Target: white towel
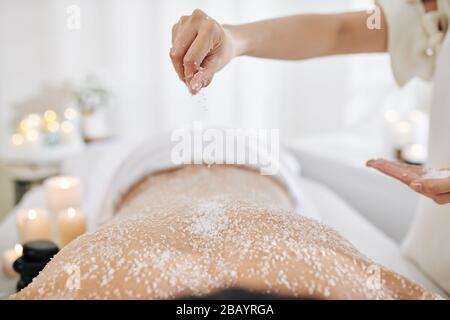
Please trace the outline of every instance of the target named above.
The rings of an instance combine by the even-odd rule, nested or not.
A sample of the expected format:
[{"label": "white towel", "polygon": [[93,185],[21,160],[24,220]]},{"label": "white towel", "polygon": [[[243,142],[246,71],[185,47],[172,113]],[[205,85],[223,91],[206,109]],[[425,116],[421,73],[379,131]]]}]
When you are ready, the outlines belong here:
[{"label": "white towel", "polygon": [[[171,140],[171,133],[165,133],[145,141],[134,147],[115,147],[114,150],[102,155],[103,159],[98,167],[92,174],[91,181],[85,184],[89,190],[83,194],[88,198],[85,202],[90,206],[85,210],[92,213],[92,222],[91,227],[94,228],[111,219],[115,208],[124,193],[144,176],[158,171],[176,167],[171,158],[171,152],[176,143]],[[300,168],[295,160],[285,151],[280,149],[279,170],[274,177],[284,184],[295,204],[296,211],[305,216],[319,220],[319,216],[312,203],[305,199],[299,183],[300,173]],[[246,164],[250,167],[258,168],[259,165]]]}]

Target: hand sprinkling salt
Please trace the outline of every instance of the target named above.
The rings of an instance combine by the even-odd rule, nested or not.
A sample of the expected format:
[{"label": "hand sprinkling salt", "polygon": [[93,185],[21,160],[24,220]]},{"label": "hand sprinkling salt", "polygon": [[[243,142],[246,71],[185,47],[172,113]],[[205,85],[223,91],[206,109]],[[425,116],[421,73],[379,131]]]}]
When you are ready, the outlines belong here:
[{"label": "hand sprinkling salt", "polygon": [[190,89],[191,93],[195,95],[195,94],[199,93],[202,88],[206,87],[209,81],[208,82],[208,77],[206,71],[205,73],[205,68],[201,67],[200,67],[198,72],[193,76],[191,81],[190,84]]}]

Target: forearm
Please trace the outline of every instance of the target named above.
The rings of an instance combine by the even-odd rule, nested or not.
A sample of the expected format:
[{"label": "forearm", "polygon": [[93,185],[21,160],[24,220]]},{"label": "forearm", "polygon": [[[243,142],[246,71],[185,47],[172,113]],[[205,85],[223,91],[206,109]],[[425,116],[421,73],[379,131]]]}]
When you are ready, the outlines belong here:
[{"label": "forearm", "polygon": [[426,12],[434,11],[438,9],[437,1],[435,0],[424,0],[421,2],[423,2]]},{"label": "forearm", "polygon": [[299,15],[268,20],[234,26],[228,25],[224,27],[236,42],[236,55],[244,55],[267,58],[297,60],[339,54],[371,52],[383,52],[387,50],[387,32],[383,15],[381,19],[381,30],[370,30],[367,26],[368,15],[365,11],[338,14],[320,15]]}]

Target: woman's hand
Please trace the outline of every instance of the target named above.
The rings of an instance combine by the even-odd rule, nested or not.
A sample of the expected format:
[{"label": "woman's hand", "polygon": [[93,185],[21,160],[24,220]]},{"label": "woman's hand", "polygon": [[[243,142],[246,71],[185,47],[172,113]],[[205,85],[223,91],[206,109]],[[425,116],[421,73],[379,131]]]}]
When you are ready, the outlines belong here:
[{"label": "woman's hand", "polygon": [[172,47],[170,54],[174,67],[180,78],[188,87],[192,94],[196,94],[204,87],[208,86],[216,72],[220,70],[236,56],[244,55],[263,58],[275,59],[300,60],[339,54],[374,52],[385,52],[387,48],[387,28],[383,11],[382,22],[382,29],[373,31],[367,28],[367,11],[332,14],[324,14],[298,15],[278,18],[238,25],[221,25],[197,8],[190,16],[182,16],[178,23],[174,25],[172,32]]},{"label": "woman's hand", "polygon": [[422,0],[424,7],[426,12],[435,11],[438,9],[437,1],[435,0]]},{"label": "woman's hand", "polygon": [[407,164],[380,159],[380,160],[369,160],[366,166],[374,168],[406,184],[413,190],[430,198],[439,204],[445,204],[450,203],[450,170],[434,170],[426,171],[420,166],[409,165]]},{"label": "woman's hand", "polygon": [[192,94],[196,94],[204,87],[208,86],[216,73],[229,63],[231,59],[237,55],[236,44],[232,36],[231,26],[229,29],[221,25],[197,8],[190,16],[182,16],[176,25],[174,25],[172,31],[172,47],[170,51],[170,56],[176,72],[180,78],[188,87]]}]

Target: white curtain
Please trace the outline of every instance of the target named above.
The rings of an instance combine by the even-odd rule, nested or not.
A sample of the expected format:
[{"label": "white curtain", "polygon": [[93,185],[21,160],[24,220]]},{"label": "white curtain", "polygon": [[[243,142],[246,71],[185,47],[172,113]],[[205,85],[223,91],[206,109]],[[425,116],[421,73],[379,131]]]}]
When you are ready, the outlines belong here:
[{"label": "white curtain", "polygon": [[[5,135],[9,124],[16,111],[16,106],[46,86],[56,86],[66,81],[76,81],[88,74],[94,74],[104,79],[114,94],[111,109],[115,131],[120,136],[133,139],[140,138],[198,119],[212,123],[246,127],[280,128],[282,136],[290,138],[313,134],[338,132],[350,128],[368,129],[360,124],[374,118],[380,99],[395,88],[390,72],[388,57],[378,55],[325,58],[302,62],[282,62],[245,58],[238,59],[218,74],[213,83],[202,95],[191,97],[173,71],[168,55],[171,42],[171,28],[181,15],[190,14],[194,8],[201,8],[220,22],[241,23],[270,17],[308,12],[331,12],[366,8],[371,1],[355,0],[102,0],[0,0],[0,134]],[[66,28],[67,7],[74,4],[81,8],[81,30],[71,31]]]}]

